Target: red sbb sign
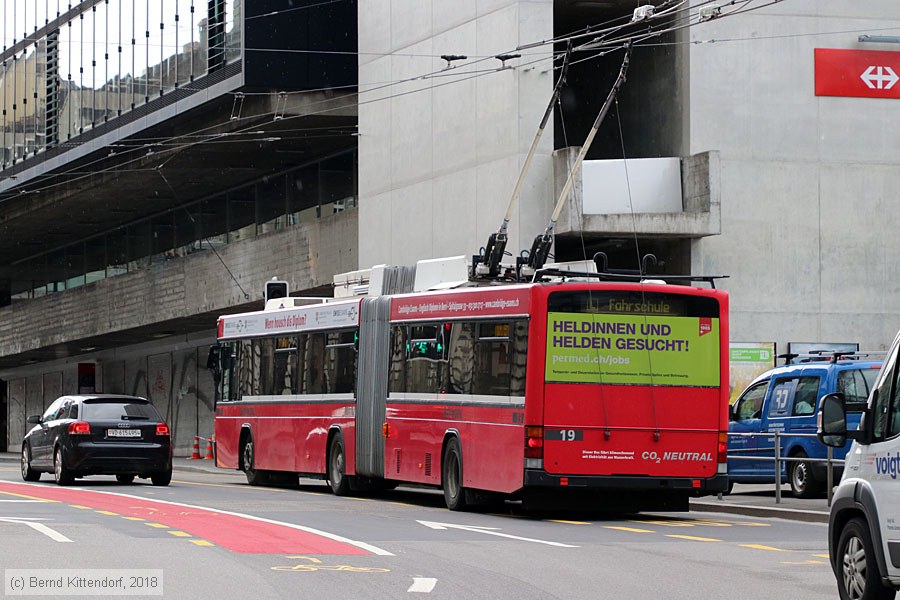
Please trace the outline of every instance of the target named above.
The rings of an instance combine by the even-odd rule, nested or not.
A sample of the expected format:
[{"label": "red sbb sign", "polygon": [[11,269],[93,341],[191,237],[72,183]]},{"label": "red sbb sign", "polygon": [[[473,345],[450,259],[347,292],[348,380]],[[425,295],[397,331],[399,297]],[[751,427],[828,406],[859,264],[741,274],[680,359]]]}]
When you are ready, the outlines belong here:
[{"label": "red sbb sign", "polygon": [[832,49],[816,48],[815,53],[815,95],[820,96],[831,96],[881,98],[900,98],[900,52]]}]

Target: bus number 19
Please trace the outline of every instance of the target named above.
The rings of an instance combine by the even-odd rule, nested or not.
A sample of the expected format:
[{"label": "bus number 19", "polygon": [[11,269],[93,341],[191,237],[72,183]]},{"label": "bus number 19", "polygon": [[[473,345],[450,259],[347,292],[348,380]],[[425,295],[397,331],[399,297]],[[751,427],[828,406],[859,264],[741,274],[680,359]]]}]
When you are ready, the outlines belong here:
[{"label": "bus number 19", "polygon": [[545,437],[549,440],[563,441],[566,442],[579,441],[583,440],[583,431],[574,429],[561,429],[557,430],[548,430]]}]

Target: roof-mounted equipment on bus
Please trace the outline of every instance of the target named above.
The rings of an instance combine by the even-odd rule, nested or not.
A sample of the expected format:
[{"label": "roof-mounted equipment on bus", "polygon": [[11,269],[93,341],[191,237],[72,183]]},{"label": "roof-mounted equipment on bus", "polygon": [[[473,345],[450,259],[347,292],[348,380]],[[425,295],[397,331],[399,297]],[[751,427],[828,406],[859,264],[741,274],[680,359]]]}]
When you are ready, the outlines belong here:
[{"label": "roof-mounted equipment on bus", "polygon": [[[561,87],[565,83],[571,51],[570,43],[549,103],[543,116],[517,180],[502,223],[498,231],[490,235],[487,244],[482,248],[481,253],[472,257],[472,278],[496,278],[501,275],[501,271],[505,271],[501,265],[508,239],[507,230],[526,175],[538,148],[539,142],[559,97]],[[512,266],[508,270],[512,273]]]},{"label": "roof-mounted equipment on bus", "polygon": [[[708,283],[715,290],[715,280],[729,277],[725,275],[702,276],[694,275],[650,274],[649,269],[658,265],[658,261],[654,254],[647,254],[642,258],[640,270],[628,269],[609,269],[607,255],[601,251],[594,255],[594,262],[584,261],[577,261],[570,263],[552,263],[539,270],[535,271],[532,281],[544,281],[561,280],[572,281],[593,279],[608,281],[636,282],[646,284],[661,284],[681,282],[699,282]],[[574,267],[582,270],[573,270],[569,267]]]},{"label": "roof-mounted equipment on bus", "polygon": [[264,293],[264,299],[267,306],[269,300],[284,298],[289,297],[289,289],[288,282],[273,277],[270,281],[265,282]]},{"label": "roof-mounted equipment on bus", "polygon": [[519,279],[526,278],[543,268],[549,256],[553,240],[553,230],[574,183],[574,177],[578,172],[595,137],[619,90],[625,81],[633,45],[629,41],[617,78],[606,98],[570,171],[567,179],[561,191],[550,220],[544,232],[534,238],[530,251],[526,256],[520,256],[517,262],[517,268]]}]

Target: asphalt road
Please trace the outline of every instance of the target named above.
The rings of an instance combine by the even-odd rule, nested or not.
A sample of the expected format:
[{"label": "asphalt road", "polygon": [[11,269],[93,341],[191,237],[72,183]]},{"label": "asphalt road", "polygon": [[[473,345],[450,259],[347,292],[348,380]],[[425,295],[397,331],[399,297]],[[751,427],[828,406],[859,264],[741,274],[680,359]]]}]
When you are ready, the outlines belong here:
[{"label": "asphalt road", "polygon": [[[803,599],[837,597],[837,589],[828,563],[825,524],[711,512],[627,515],[522,515],[514,505],[496,513],[454,513],[445,509],[439,492],[404,488],[374,497],[333,497],[323,483],[304,479],[298,487],[252,488],[239,473],[177,471],[170,487],[158,488],[142,482],[122,486],[110,477],[85,478],[69,489],[56,486],[46,474],[38,484],[22,484],[16,464],[0,463],[0,559],[4,572],[4,590],[9,596],[11,580],[28,576],[52,586],[59,574],[89,579],[107,573],[111,582],[121,575],[142,585],[156,575],[157,588],[129,588],[128,593],[156,593],[168,598],[398,598],[425,595],[429,598],[541,598],[692,599],[739,594],[751,598]],[[38,591],[53,594],[53,587]]]}]

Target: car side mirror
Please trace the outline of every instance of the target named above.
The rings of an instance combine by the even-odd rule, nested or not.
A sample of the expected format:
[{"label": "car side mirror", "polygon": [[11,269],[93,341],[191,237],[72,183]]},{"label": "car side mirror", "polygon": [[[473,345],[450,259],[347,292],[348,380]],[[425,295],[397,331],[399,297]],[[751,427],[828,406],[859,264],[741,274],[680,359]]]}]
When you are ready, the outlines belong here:
[{"label": "car side mirror", "polygon": [[830,447],[843,447],[846,443],[848,435],[846,423],[846,412],[845,399],[843,393],[833,393],[823,396],[817,418],[817,436],[820,442]]},{"label": "car side mirror", "polygon": [[736,406],[736,404],[730,404],[729,407],[729,421],[737,421]]},{"label": "car side mirror", "polygon": [[26,420],[28,424],[39,424],[41,421],[41,416],[39,415],[31,415],[33,416],[28,416]]}]

